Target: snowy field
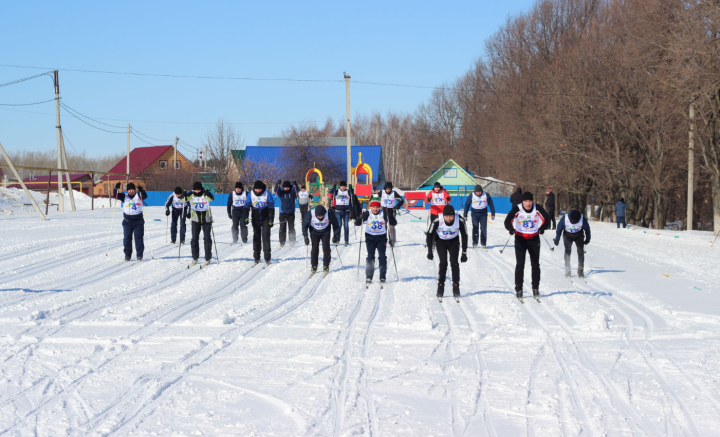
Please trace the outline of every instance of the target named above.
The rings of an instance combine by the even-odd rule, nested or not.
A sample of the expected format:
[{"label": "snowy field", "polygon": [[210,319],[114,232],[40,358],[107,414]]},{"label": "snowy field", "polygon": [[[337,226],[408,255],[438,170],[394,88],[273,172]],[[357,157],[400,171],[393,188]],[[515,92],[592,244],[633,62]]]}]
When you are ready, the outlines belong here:
[{"label": "snowy field", "polygon": [[711,233],[615,229],[614,225],[593,223],[593,239],[586,252],[587,283],[563,278],[561,245],[553,252],[542,242],[542,304],[526,298],[524,306],[513,297],[514,251],[499,253],[507,237],[500,219],[489,225],[489,251],[471,250],[462,271],[460,304],[448,298],[441,305],[434,297],[437,264],[425,259],[423,225],[403,216],[398,227],[397,280],[391,255],[385,290],[374,284],[367,290],[357,278],[358,238],[334,251],[330,276],[309,278],[305,246],[278,248],[277,227],[273,228],[273,264],[266,269],[252,268],[251,246],[230,245],[230,222],[221,209],[215,229],[221,264],[187,270],[189,245],[178,260],[178,247],[166,243],[164,208],[148,207],[145,262],[123,263],[120,217],[116,215],[109,255],[105,256],[112,209],[49,215],[44,223],[34,213],[20,212],[0,218],[0,436],[19,436],[253,436],[354,435],[405,436],[720,436],[720,245],[710,249]]}]

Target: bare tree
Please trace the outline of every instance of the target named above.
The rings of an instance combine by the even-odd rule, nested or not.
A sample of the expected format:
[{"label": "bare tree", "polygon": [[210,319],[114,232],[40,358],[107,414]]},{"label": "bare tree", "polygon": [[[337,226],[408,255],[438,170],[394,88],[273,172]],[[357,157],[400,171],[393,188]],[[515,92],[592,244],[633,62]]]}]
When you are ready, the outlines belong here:
[{"label": "bare tree", "polygon": [[204,143],[207,147],[207,156],[205,158],[216,189],[218,193],[226,193],[232,190],[239,174],[231,151],[241,149],[244,144],[244,140],[240,132],[235,129],[231,124],[227,124],[220,118],[216,125],[209,130],[205,138]]}]

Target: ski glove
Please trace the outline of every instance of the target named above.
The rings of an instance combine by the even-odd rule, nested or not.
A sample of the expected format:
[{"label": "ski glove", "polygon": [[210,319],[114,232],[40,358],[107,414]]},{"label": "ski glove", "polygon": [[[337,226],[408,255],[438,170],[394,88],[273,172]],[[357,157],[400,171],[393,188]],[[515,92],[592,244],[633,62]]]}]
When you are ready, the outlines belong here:
[{"label": "ski glove", "polygon": [[340,240],[340,237],[338,235],[334,235],[336,236],[333,236],[332,241],[334,244],[338,244]]},{"label": "ski glove", "polygon": [[274,225],[274,223],[271,219],[268,223],[268,224],[271,229]]},{"label": "ski glove", "polygon": [[170,211],[168,210],[166,210],[165,215],[168,216],[170,215]]},{"label": "ski glove", "polygon": [[541,228],[539,231],[540,236],[541,235],[545,233],[544,232],[545,230]]},{"label": "ski glove", "polygon": [[509,233],[511,236],[515,234],[515,232],[512,228],[510,231],[509,229]]},{"label": "ski glove", "polygon": [[118,189],[118,191],[121,187],[121,183],[119,182],[115,184],[115,189]]},{"label": "ski glove", "polygon": [[310,243],[310,241],[309,237],[305,236],[304,237],[305,245],[309,245]]},{"label": "ski glove", "polygon": [[590,241],[591,240],[587,239],[584,241],[584,245],[588,245]]},{"label": "ski glove", "polygon": [[461,256],[460,260],[462,263],[467,262],[468,258],[467,257],[466,252],[463,252]]},{"label": "ski glove", "polygon": [[249,224],[249,218],[245,218],[244,222],[245,222],[246,225]]},{"label": "ski glove", "polygon": [[556,247],[557,246],[559,245],[559,239],[554,239],[553,241]]},{"label": "ski glove", "polygon": [[491,218],[491,220],[495,220],[495,215],[492,215]]},{"label": "ski glove", "polygon": [[232,219],[232,214],[228,214],[228,218],[231,219]]},{"label": "ski glove", "polygon": [[433,258],[433,254],[432,252],[428,252],[427,256],[428,260],[431,260],[432,262]]}]

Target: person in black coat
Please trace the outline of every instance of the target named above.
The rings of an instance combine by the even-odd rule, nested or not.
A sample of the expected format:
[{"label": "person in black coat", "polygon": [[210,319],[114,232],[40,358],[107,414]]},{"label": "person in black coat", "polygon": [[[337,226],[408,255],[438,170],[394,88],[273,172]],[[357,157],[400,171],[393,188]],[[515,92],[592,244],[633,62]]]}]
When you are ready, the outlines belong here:
[{"label": "person in black coat", "polygon": [[552,188],[547,188],[546,193],[545,208],[547,211],[552,223],[552,230],[556,230],[555,211],[555,195],[552,191]]},{"label": "person in black coat", "polygon": [[[186,219],[189,215],[189,207],[188,203],[184,201],[184,193],[185,193],[181,187],[176,187],[173,194],[170,195],[167,200],[165,205],[166,211],[166,216],[170,216],[172,213],[171,220],[170,232],[171,236],[171,244],[176,244],[176,239],[178,232],[178,221],[180,221],[180,245],[185,244],[186,224]],[[172,206],[172,212],[170,209]]]},{"label": "person in black coat", "polygon": [[554,241],[555,245],[559,245],[560,236],[563,236],[565,251],[564,257],[565,263],[565,276],[570,278],[571,274],[570,258],[573,244],[577,245],[578,261],[578,269],[577,273],[579,278],[584,278],[584,246],[590,243],[591,233],[589,223],[578,210],[573,209],[567,214],[562,216],[558,223],[556,234]]},{"label": "person in black coat", "polygon": [[510,202],[512,206],[516,206],[522,202],[522,199],[523,193],[521,188],[517,188],[517,189],[510,197]]},{"label": "person in black coat", "polygon": [[334,242],[339,241],[339,234],[340,230],[338,221],[336,216],[328,211],[324,206],[320,205],[315,208],[307,212],[303,218],[302,229],[305,244],[308,245],[312,242],[311,258],[311,274],[315,274],[317,270],[320,242],[322,242],[323,248],[323,255],[324,273],[328,273],[331,260],[331,256],[330,235],[332,230]]},{"label": "person in black coat", "polygon": [[233,244],[237,243],[239,238],[241,238],[243,244],[247,243],[248,237],[248,229],[247,225],[243,219],[243,210],[248,194],[244,189],[242,182],[238,181],[235,185],[235,187],[228,197],[227,208],[228,217],[232,220],[231,231],[233,242]]},{"label": "person in black coat", "polygon": [[426,240],[428,251],[427,258],[433,261],[433,245],[437,248],[439,258],[438,281],[437,297],[441,299],[443,295],[449,257],[451,266],[453,289],[453,296],[458,299],[460,295],[459,283],[460,279],[460,270],[458,260],[458,256],[462,250],[460,262],[466,263],[468,240],[465,221],[460,215],[456,213],[452,205],[445,205],[441,216],[433,218]]}]

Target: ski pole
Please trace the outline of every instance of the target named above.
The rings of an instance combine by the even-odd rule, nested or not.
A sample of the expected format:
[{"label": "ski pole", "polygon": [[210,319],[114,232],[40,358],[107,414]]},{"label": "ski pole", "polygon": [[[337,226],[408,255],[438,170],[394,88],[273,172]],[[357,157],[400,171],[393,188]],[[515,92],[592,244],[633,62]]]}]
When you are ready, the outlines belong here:
[{"label": "ski pole", "polygon": [[509,242],[510,238],[512,238],[512,235],[510,235],[507,240],[503,248],[499,251],[501,255],[507,246]]},{"label": "ski pole", "polygon": [[397,279],[398,279],[398,282],[400,282],[396,261],[394,253],[394,245],[392,244],[389,246],[391,247],[391,251],[393,258],[393,262],[395,267]]},{"label": "ski pole", "polygon": [[407,213],[405,214],[411,215],[411,216],[421,220],[421,218],[411,213],[406,209],[403,210]]},{"label": "ski pole", "polygon": [[213,240],[214,246],[215,244],[216,259],[219,265],[220,262],[219,257],[219,253],[217,248],[216,239],[214,233],[214,228],[212,222],[211,223],[211,229]]},{"label": "ski pole", "polygon": [[711,244],[711,248],[713,247],[715,243],[718,239],[719,236],[720,238],[720,230],[719,230],[717,235],[712,245]]},{"label": "ski pole", "polygon": [[166,243],[167,245],[168,235],[169,218],[170,217],[166,215]]},{"label": "ski pole", "polygon": [[309,244],[306,244],[306,267],[308,266],[309,254]]},{"label": "ski pole", "polygon": [[[185,205],[183,205],[183,209],[181,213],[181,217],[182,221],[181,224],[183,227],[186,219],[185,210]],[[178,263],[180,262],[181,248],[182,244],[180,241],[178,244]]]},{"label": "ski pole", "polygon": [[[154,261],[154,253],[151,245],[147,245],[150,247],[151,255],[151,257]],[[146,222],[146,216],[144,208],[143,210],[143,217]],[[137,248],[136,249],[137,251]]]},{"label": "ski pole", "polygon": [[113,215],[111,221],[111,225],[109,233],[109,237],[105,255],[108,256],[109,246],[111,240],[112,230],[112,225],[114,222],[114,218],[117,205],[117,196],[119,193],[118,191],[115,196],[115,205],[113,208]]},{"label": "ski pole", "polygon": [[543,239],[545,240],[551,251],[554,251],[554,247],[551,245],[543,233]]},{"label": "ski pole", "polygon": [[338,244],[335,245],[336,249],[336,253],[338,254],[338,260],[340,261],[341,265],[341,267],[344,267],[344,264],[343,264],[339,253]]},{"label": "ski pole", "polygon": [[359,278],[360,266],[360,260],[362,243],[363,233],[363,227],[361,224],[361,235],[359,245],[358,264],[358,270],[357,272],[356,279]]}]

